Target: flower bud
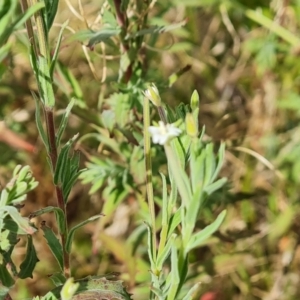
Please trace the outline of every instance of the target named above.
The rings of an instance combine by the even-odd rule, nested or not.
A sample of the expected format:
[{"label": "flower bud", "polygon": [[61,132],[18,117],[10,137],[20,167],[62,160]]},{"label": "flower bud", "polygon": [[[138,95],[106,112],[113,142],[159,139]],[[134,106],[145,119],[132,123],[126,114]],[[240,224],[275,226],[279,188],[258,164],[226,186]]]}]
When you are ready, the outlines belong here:
[{"label": "flower bud", "polygon": [[60,293],[61,295],[61,299],[64,300],[71,300],[74,295],[76,292],[79,286],[79,283],[74,283],[74,279],[72,278],[68,278],[68,279],[65,283]]},{"label": "flower bud", "polygon": [[148,86],[148,89],[144,91],[144,93],[145,97],[149,99],[154,105],[158,107],[161,106],[161,100],[157,87],[152,82],[152,84]]},{"label": "flower bud", "polygon": [[192,111],[196,111],[194,110],[199,109],[199,95],[197,91],[198,90],[194,90],[193,95],[192,93],[190,104]]},{"label": "flower bud", "polygon": [[194,116],[190,113],[187,113],[185,119],[186,131],[189,136],[193,138],[198,136],[198,124],[196,124]]}]

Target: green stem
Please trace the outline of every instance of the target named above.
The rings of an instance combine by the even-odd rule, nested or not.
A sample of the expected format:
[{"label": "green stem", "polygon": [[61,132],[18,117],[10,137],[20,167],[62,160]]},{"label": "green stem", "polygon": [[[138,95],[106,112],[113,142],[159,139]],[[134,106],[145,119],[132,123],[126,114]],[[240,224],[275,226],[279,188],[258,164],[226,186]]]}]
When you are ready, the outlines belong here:
[{"label": "green stem", "polygon": [[[34,50],[36,55],[37,59],[39,54],[46,58],[49,65],[50,65],[50,57],[48,44],[47,39],[47,34],[44,25],[43,18],[40,11],[36,13],[35,18],[37,29],[37,39],[38,43],[36,42],[31,21],[28,21],[26,24],[28,36],[31,44]],[[47,133],[48,141],[48,155],[51,161],[52,167],[53,177],[55,171],[58,155],[57,147],[56,142],[56,133],[54,121],[54,113],[52,108],[48,107],[44,107],[44,112],[45,116]],[[68,231],[66,230],[65,234],[61,234],[61,243],[63,248],[64,266],[64,274],[66,278],[70,277],[70,258],[69,254],[66,250],[65,244]],[[62,189],[59,186],[55,186],[56,193],[57,199],[57,206],[64,211],[66,225],[65,227],[67,230],[67,221],[66,206],[64,202]],[[21,5],[24,13],[26,8],[28,10],[28,4],[26,0],[21,0]],[[44,93],[43,92],[38,84],[40,96]],[[32,4],[37,3],[37,0],[32,0]],[[39,46],[38,50],[36,45]]]},{"label": "green stem", "polygon": [[288,30],[281,26],[277,23],[264,16],[263,14],[257,11],[251,10],[249,9],[245,11],[245,15],[252,20],[259,24],[263,26],[281,38],[293,46],[299,46],[300,44],[300,39],[295,35]]},{"label": "green stem", "polygon": [[145,160],[146,178],[146,182],[147,198],[148,202],[151,221],[152,231],[152,250],[154,263],[156,260],[156,236],[155,215],[155,211],[154,200],[152,180],[152,170],[151,149],[151,145],[150,134],[148,130],[150,123],[150,111],[149,100],[146,98],[144,98],[143,112],[144,124],[144,152]]}]

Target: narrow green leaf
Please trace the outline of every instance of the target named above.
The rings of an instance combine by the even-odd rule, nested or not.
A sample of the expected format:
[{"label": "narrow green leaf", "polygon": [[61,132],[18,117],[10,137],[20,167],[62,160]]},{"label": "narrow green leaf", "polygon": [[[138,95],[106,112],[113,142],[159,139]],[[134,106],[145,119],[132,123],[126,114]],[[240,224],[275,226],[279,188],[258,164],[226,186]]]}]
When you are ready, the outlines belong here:
[{"label": "narrow green leaf", "polygon": [[222,223],[226,215],[226,210],[223,210],[218,216],[214,222],[204,228],[204,229],[197,233],[193,235],[188,243],[186,250],[186,254],[187,253],[192,249],[198,247],[202,244],[215,232],[216,232]]},{"label": "narrow green leaf", "polygon": [[41,95],[44,106],[45,104],[45,109],[51,109],[54,107],[55,103],[55,98],[52,84],[52,80],[50,74],[50,68],[49,68],[47,59],[42,56],[39,56],[38,59],[39,63],[38,68],[38,79],[40,84],[41,90],[42,95]]},{"label": "narrow green leaf", "polygon": [[204,151],[205,151],[205,172],[204,183],[204,187],[211,183],[212,181],[212,177],[215,170],[215,166],[216,164],[215,160],[215,156],[213,152],[213,145],[214,144],[211,143],[207,144]]},{"label": "narrow green leaf", "polygon": [[27,244],[27,248],[26,255],[24,260],[20,266],[20,271],[18,275],[19,278],[24,279],[29,277],[32,278],[33,276],[32,274],[37,262],[39,262],[39,260],[37,256],[36,251],[33,244],[32,236],[28,234],[27,239],[28,237]]},{"label": "narrow green leaf", "polygon": [[92,222],[98,219],[102,216],[104,216],[101,214],[99,215],[98,215],[91,217],[88,219],[76,225],[71,229],[70,230],[68,234],[65,247],[66,247],[66,251],[69,253],[71,252],[71,248],[74,235],[76,230],[87,224]]},{"label": "narrow green leaf", "polygon": [[199,292],[199,288],[201,283],[200,284],[199,282],[195,284],[189,291],[182,300],[194,300],[195,298],[198,294],[197,293]]},{"label": "narrow green leaf", "polygon": [[174,231],[180,223],[181,219],[181,211],[183,210],[182,206],[181,206],[170,219],[169,223],[168,236],[169,238],[170,236]]},{"label": "narrow green leaf", "polygon": [[64,184],[63,189],[63,195],[65,203],[67,203],[68,197],[72,188],[74,185],[80,174],[84,172],[85,170],[84,168],[83,170],[77,171],[70,178],[68,182]]},{"label": "narrow green leaf", "polygon": [[61,138],[64,132],[67,125],[68,120],[71,110],[75,103],[75,99],[72,99],[69,103],[67,107],[60,123],[58,131],[56,137],[56,143],[57,147],[59,146]]},{"label": "narrow green leaf", "polygon": [[45,4],[45,9],[43,10],[44,14],[44,18],[46,25],[47,31],[49,32],[52,26],[54,19],[56,15],[58,6],[59,0],[44,0]]},{"label": "narrow green leaf", "polygon": [[58,156],[58,158],[54,175],[54,183],[55,185],[59,185],[65,182],[66,182],[66,175],[68,175],[70,163],[69,151],[72,145],[78,136],[78,134],[77,134],[64,145],[61,150]]},{"label": "narrow green leaf", "polygon": [[71,70],[58,61],[57,64],[57,69],[59,73],[63,78],[70,86],[71,88],[71,92],[66,92],[66,94],[68,94],[70,98],[75,98],[76,102],[76,106],[84,109],[88,109],[83,99],[83,93],[80,85],[78,81],[74,75],[73,74]]},{"label": "narrow green leaf", "polygon": [[[69,21],[67,20],[66,22],[62,24],[58,37],[57,43],[55,49],[52,59],[50,67],[50,73],[51,79],[53,79],[53,75],[55,68],[56,63],[58,58],[59,51],[62,39],[62,36],[63,32],[68,24]],[[54,0],[57,1],[59,0]]]},{"label": "narrow green leaf", "polygon": [[177,248],[174,244],[172,247],[171,256],[171,272],[170,270],[171,277],[170,282],[171,280],[171,285],[168,292],[168,296],[167,300],[174,300],[176,296],[178,288],[180,281],[180,276],[179,272],[178,259]]},{"label": "narrow green leaf", "polygon": [[41,226],[42,231],[43,229],[45,239],[47,240],[48,245],[50,249],[57,261],[59,265],[61,272],[63,269],[63,264],[64,266],[63,259],[63,250],[62,246],[60,242],[54,233],[52,229],[47,226],[46,225],[44,221]]},{"label": "narrow green leaf", "polygon": [[106,42],[112,37],[117,35],[122,31],[118,28],[115,29],[111,28],[105,28],[95,33],[91,39],[89,41],[87,47],[93,47],[97,44],[101,42]]},{"label": "narrow green leaf", "polygon": [[121,31],[119,28],[105,28],[101,30],[97,32],[96,32],[89,30],[84,30],[80,31],[73,35],[70,39],[70,41],[74,40],[83,41],[89,39],[88,46],[89,47],[94,47],[97,43],[104,42],[108,42],[109,39],[114,36],[118,35]]},{"label": "narrow green leaf", "polygon": [[214,192],[219,189],[227,182],[227,178],[222,178],[213,183],[205,187],[203,190],[207,195],[211,195]]},{"label": "narrow green leaf", "polygon": [[200,149],[199,148],[198,140],[196,143],[192,143],[190,159],[190,174],[192,186],[193,193],[195,193],[196,189],[201,185],[202,186],[203,185],[204,177],[204,171],[205,171],[204,167],[205,155],[205,151],[204,151]]},{"label": "narrow green leaf", "polygon": [[164,174],[160,173],[162,180],[163,185],[162,206],[162,226],[168,224],[168,220],[169,216],[168,215],[168,202],[167,191],[166,176],[165,178]]},{"label": "narrow green leaf", "polygon": [[55,214],[58,227],[59,233],[65,233],[66,230],[65,225],[65,217],[64,213],[61,208],[50,206],[44,208],[34,212],[31,215],[30,213],[29,219],[31,219],[44,214],[47,213],[54,212]]},{"label": "narrow green leaf", "polygon": [[6,43],[5,45],[0,48],[0,63],[5,59],[9,52],[11,47],[11,43]]},{"label": "narrow green leaf", "polygon": [[0,8],[0,35],[1,37],[4,33],[5,29],[9,26],[11,18],[13,15],[15,11],[17,3],[16,1],[7,0],[3,0],[1,5]]},{"label": "narrow green leaf", "polygon": [[171,247],[176,244],[175,243],[176,236],[175,234],[171,236],[167,242],[161,253],[158,253],[157,257],[156,266],[157,270],[161,271],[163,266],[163,265],[168,257],[171,251]]},{"label": "narrow green leaf", "polygon": [[170,31],[176,29],[177,29],[185,25],[186,24],[186,20],[180,22],[173,24],[172,24],[165,26],[152,26],[148,28],[144,29],[141,30],[127,36],[126,38],[128,39],[135,38],[141,36],[143,36],[149,34],[159,34]]},{"label": "narrow green leaf", "polygon": [[153,250],[152,238],[153,234],[152,233],[152,229],[150,225],[146,222],[145,223],[145,224],[147,228],[148,234],[147,238],[148,236],[148,254],[151,266],[151,270],[153,270],[155,269],[155,265],[154,258],[156,255],[154,255]]},{"label": "narrow green leaf", "polygon": [[214,173],[212,177],[212,181],[214,181],[217,177],[223,165],[225,154],[225,143],[222,143],[219,149],[218,154],[218,161],[217,166]]},{"label": "narrow green leaf", "polygon": [[[18,29],[20,26],[24,24],[26,20],[27,20],[35,13],[44,7],[44,3],[42,1],[31,6],[30,7],[24,14],[20,14],[12,24],[10,21],[11,16],[10,15],[14,9],[12,6],[11,11],[9,15],[6,10],[6,9],[0,12],[1,15],[6,14],[5,18],[3,17],[0,18],[0,45],[4,44],[14,30]],[[15,4],[16,1],[6,0],[6,2],[2,8],[4,8],[8,4]],[[9,21],[10,25],[8,25],[7,21],[8,23]]]}]

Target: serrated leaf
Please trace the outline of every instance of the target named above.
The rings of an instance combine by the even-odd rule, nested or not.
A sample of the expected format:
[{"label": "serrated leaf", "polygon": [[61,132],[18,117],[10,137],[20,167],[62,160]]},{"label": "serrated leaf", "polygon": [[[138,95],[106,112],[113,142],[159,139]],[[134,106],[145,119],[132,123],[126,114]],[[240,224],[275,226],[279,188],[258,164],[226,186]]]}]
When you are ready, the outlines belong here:
[{"label": "serrated leaf", "polygon": [[[7,269],[8,268],[4,265],[0,264],[0,296],[5,296],[6,294],[9,290],[9,288],[13,286],[15,282],[14,280]],[[1,299],[3,299],[2,297]]]},{"label": "serrated leaf", "polygon": [[[85,279],[75,280],[75,283],[79,283],[79,286],[76,292],[75,296],[72,297],[72,300],[89,299],[126,300],[131,300],[130,294],[127,292],[122,283],[122,281],[114,281],[108,280],[102,276],[100,277],[89,277]],[[48,297],[56,297],[51,299],[56,299],[60,298],[60,292],[63,286],[55,288],[46,295]]]},{"label": "serrated leaf", "polygon": [[33,236],[28,235],[27,244],[27,248],[26,255],[24,260],[21,264],[20,267],[20,271],[18,275],[19,278],[24,279],[29,277],[31,278],[33,277],[32,274],[37,262],[39,261],[39,260],[36,254],[36,251],[33,244],[32,237]]},{"label": "serrated leaf", "polygon": [[76,230],[77,230],[83,226],[87,224],[96,220],[102,216],[104,215],[97,215],[92,217],[78,224],[71,229],[70,230],[68,234],[65,247],[66,247],[66,250],[69,254],[71,251],[71,247],[74,235]]},{"label": "serrated leaf", "polygon": [[204,243],[213,233],[217,231],[220,226],[225,218],[226,214],[226,210],[223,210],[218,216],[214,222],[204,228],[204,229],[197,233],[193,235],[187,245],[186,252],[187,253],[192,249],[197,247]]},{"label": "serrated leaf", "polygon": [[43,222],[41,226],[42,231],[43,229],[45,239],[47,240],[48,245],[50,249],[57,261],[62,272],[64,263],[63,262],[63,250],[62,246],[60,242],[56,236],[51,228],[50,228]]},{"label": "serrated leaf", "polygon": [[11,206],[4,206],[0,208],[0,216],[2,212],[6,212],[7,214],[11,216],[11,217],[17,224],[19,228],[22,232],[22,234],[32,234],[37,230],[29,224],[29,222],[28,218],[22,217],[19,212],[15,207]]}]

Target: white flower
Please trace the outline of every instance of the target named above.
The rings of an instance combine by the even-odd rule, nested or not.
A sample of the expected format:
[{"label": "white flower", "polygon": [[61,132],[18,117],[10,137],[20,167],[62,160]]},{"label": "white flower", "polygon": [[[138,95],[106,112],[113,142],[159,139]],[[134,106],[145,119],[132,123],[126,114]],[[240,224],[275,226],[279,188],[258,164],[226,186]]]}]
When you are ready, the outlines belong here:
[{"label": "white flower", "polygon": [[153,143],[163,145],[171,139],[180,135],[181,131],[181,130],[175,127],[174,124],[165,124],[161,121],[159,121],[159,126],[150,126],[149,129],[148,129],[152,136]]}]

